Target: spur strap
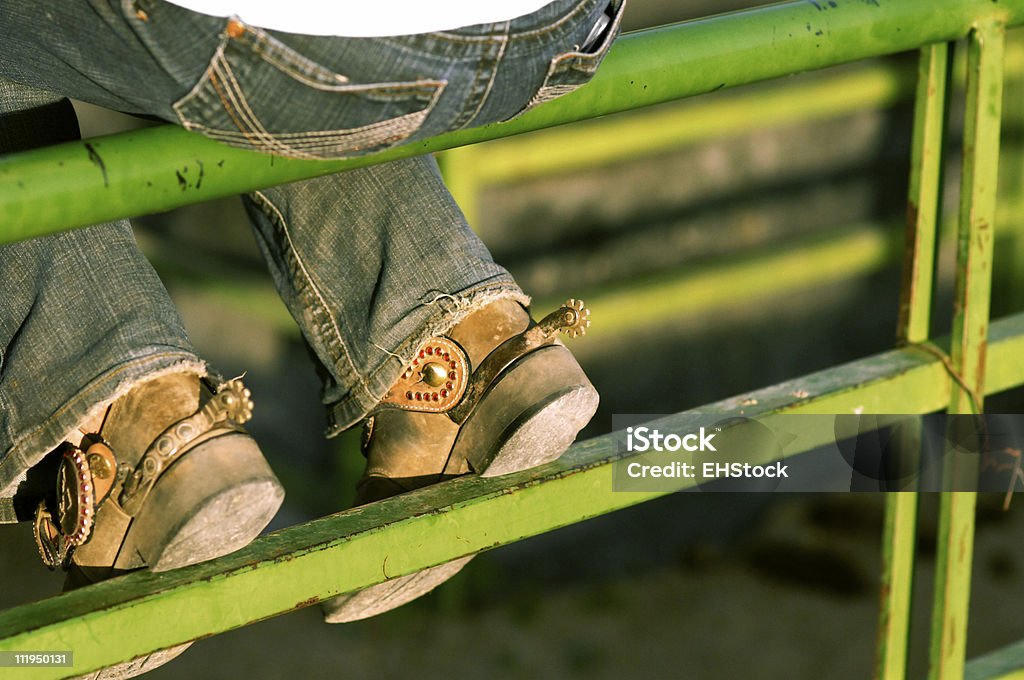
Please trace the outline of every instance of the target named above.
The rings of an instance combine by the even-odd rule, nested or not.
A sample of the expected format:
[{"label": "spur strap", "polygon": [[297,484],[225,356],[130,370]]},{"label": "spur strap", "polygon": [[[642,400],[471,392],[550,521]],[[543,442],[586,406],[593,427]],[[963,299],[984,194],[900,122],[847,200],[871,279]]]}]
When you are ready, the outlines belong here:
[{"label": "spur strap", "polygon": [[175,422],[155,439],[134,468],[119,463],[115,454],[99,434],[86,434],[78,445],[65,442],[57,477],[55,512],[48,507],[46,500],[41,501],[36,511],[34,526],[35,542],[45,565],[52,569],[67,566],[75,549],[90,539],[96,513],[101,505],[110,498],[119,482],[123,484],[115,499],[129,517],[137,514],[160,475],[175,461],[206,439],[231,431],[241,431],[241,425],[251,418],[253,404],[248,389],[237,379],[222,384],[208,401],[196,412]]},{"label": "spur strap", "polygon": [[491,352],[474,371],[464,349],[452,339],[445,337],[430,338],[422,347],[373,412],[390,408],[429,413],[447,413],[452,420],[460,424],[466,420],[494,380],[510,365],[521,356],[556,341],[559,331],[574,337],[585,334],[590,324],[589,311],[581,300],[571,299],[539,322],[506,340]]},{"label": "spur strap", "polygon": [[250,391],[237,379],[223,384],[208,402],[195,413],[171,425],[152,442],[138,464],[125,480],[119,503],[126,513],[134,516],[141,508],[159,476],[175,461],[200,442],[213,436],[232,430],[241,430],[241,425],[251,419],[253,405]]}]

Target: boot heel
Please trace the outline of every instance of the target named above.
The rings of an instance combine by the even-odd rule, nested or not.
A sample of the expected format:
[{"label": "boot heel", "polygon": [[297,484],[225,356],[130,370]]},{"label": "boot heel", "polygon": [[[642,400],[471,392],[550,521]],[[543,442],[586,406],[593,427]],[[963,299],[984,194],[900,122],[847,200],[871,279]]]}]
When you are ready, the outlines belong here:
[{"label": "boot heel", "polygon": [[160,476],[128,531],[114,568],[126,567],[140,559],[153,571],[165,571],[225,555],[247,545],[270,522],[283,501],[284,491],[253,438],[241,433],[230,433],[202,442],[178,460]]},{"label": "boot heel", "polygon": [[595,413],[599,402],[598,394],[569,350],[560,345],[551,345],[536,350],[520,358],[502,373],[490,387],[461,428],[453,450],[453,459],[463,456],[476,472],[486,477],[502,475],[527,469],[555,460],[564,452]]}]

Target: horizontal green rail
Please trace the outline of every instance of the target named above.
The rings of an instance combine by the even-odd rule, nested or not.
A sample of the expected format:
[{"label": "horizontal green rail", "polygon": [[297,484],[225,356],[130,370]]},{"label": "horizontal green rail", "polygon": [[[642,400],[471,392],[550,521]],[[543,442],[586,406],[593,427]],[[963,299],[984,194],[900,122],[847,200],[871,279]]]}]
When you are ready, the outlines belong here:
[{"label": "horizontal green rail", "polygon": [[[782,81],[770,90],[739,90],[724,98],[699,98],[667,108],[654,109],[629,116],[590,121],[564,128],[550,129],[519,138],[497,139],[483,144],[453,148],[441,154],[444,165],[465,166],[473,185],[495,184],[596,167],[649,154],[664,153],[667,149],[786,124],[809,122],[867,110],[884,108],[900,101],[909,101],[914,93],[916,71],[912,62],[887,61],[863,64],[854,69],[812,80]],[[1005,70],[1008,79],[1020,79],[1024,74],[1024,43],[1007,44]]]},{"label": "horizontal green rail", "polygon": [[[472,160],[476,180],[482,183],[497,183],[594,167],[647,154],[663,153],[667,148],[704,141],[712,138],[796,122],[806,124],[811,121],[888,105],[913,95],[916,71],[912,63],[901,64],[873,63],[853,71],[809,82],[784,83],[769,90],[741,90],[726,98],[697,99],[682,105],[653,110],[632,116],[593,121],[515,139],[497,140],[486,144],[453,149],[442,155],[447,161],[464,154]],[[572,153],[552,153],[552,145],[557,145]]]},{"label": "horizontal green rail", "polygon": [[538,131],[531,134],[449,149],[438,156],[447,186],[473,227],[479,229],[484,212],[480,205],[482,189],[486,186],[600,167],[620,161],[632,160],[720,137],[798,122],[805,125],[817,120],[888,106],[912,95],[915,81],[913,65],[897,63],[873,63],[842,74],[832,74],[810,82],[776,83],[769,89],[743,89],[729,93],[727,97],[691,99],[674,105]]},{"label": "horizontal green rail", "polygon": [[586,119],[803,71],[917,48],[924,44],[962,39],[980,18],[994,17],[1011,26],[1024,23],[1024,0],[902,0],[898,2],[867,0],[812,0],[783,3],[630,34],[618,40],[592,84],[509,123],[450,133],[369,156],[337,161],[301,161],[264,156],[224,145],[169,125],[0,157],[0,221],[4,240],[16,240],[123,217],[140,215],[292,181]]},{"label": "horizontal green rail", "polygon": [[[611,491],[611,464],[623,455],[617,452],[618,433],[575,444],[558,462],[502,478],[465,477],[273,533],[232,555],[164,574],[138,572],[35,603],[0,612],[0,650],[74,650],[77,674],[191,640],[229,630],[464,555],[486,550],[661,496],[659,492],[627,493]],[[834,413],[921,413],[939,410],[949,403],[952,381],[941,361],[929,353],[906,347],[663,419],[664,426],[683,428],[709,414]],[[1024,383],[1024,313],[992,324],[987,387],[993,392]],[[54,677],[60,669],[26,669],[19,678]]]}]

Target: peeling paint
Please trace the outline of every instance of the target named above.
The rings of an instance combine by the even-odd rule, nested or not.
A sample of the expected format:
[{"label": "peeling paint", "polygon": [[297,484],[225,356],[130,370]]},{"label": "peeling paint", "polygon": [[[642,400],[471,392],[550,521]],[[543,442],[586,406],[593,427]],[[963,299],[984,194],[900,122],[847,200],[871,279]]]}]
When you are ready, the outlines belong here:
[{"label": "peeling paint", "polygon": [[96,151],[92,144],[85,142],[84,145],[88,152],[88,158],[93,164],[100,168],[103,177],[104,187],[109,187],[109,183],[107,171],[105,164],[101,156]]}]

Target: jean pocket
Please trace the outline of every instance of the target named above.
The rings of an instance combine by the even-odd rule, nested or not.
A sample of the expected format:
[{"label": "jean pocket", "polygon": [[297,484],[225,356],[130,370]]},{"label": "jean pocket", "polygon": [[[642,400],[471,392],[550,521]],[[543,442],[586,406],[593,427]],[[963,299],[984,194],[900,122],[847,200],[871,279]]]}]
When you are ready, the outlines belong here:
[{"label": "jean pocket", "polygon": [[427,79],[395,82],[358,83],[311,60],[265,32],[231,18],[207,70],[189,93],[172,105],[183,127],[232,145],[287,157],[313,159],[336,159],[384,149],[399,144],[419,130],[444,91],[447,81]]},{"label": "jean pocket", "polygon": [[619,32],[624,8],[627,0],[614,0],[609,4],[610,19],[600,33],[596,40],[584,48],[558,54],[550,61],[543,83],[527,104],[514,118],[540,105],[569,93],[589,82],[606,56]]}]

